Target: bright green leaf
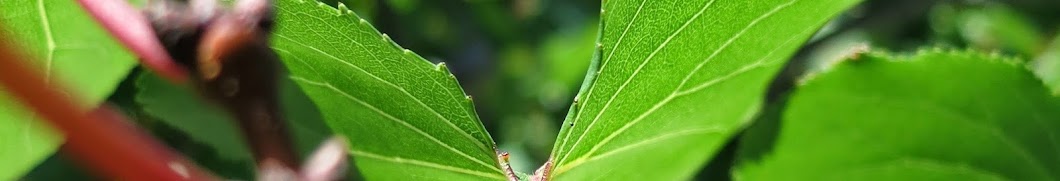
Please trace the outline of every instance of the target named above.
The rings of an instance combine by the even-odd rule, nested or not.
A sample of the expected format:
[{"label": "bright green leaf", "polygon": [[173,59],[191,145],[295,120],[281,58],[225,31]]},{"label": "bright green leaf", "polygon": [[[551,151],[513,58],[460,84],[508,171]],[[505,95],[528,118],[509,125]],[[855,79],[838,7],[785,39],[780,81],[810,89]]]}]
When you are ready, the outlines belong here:
[{"label": "bright green leaf", "polygon": [[2,31],[15,36],[14,41],[37,59],[36,65],[47,73],[49,80],[58,80],[68,88],[78,90],[70,95],[80,99],[89,105],[95,105],[102,101],[111,94],[116,85],[124,78],[136,63],[135,58],[111,37],[85,12],[74,1],[41,1],[4,1],[0,8],[2,20],[6,25]]},{"label": "bright green leaf", "polygon": [[787,58],[822,25],[835,15],[859,1],[855,0],[801,0],[740,1],[684,0],[657,1],[643,0],[604,0],[602,15],[602,36],[598,67],[591,68],[589,87],[580,93],[558,137],[552,160],[555,164],[551,175],[564,180],[616,179],[631,180],[678,180],[690,178],[730,136],[748,123],[758,110],[768,84]]},{"label": "bright green leaf", "polygon": [[860,59],[848,60],[828,72],[818,75],[796,90],[783,114],[778,137],[772,151],[756,160],[743,160],[734,175],[739,180],[1056,180],[1060,174],[1060,143],[1056,136],[1060,126],[1060,99],[1051,96],[1045,87],[1019,61],[966,52],[929,52],[910,58],[897,58],[874,55],[862,55]]},{"label": "bright green leaf", "polygon": [[5,162],[0,168],[0,180],[14,180],[27,172],[37,164],[53,153],[62,139],[53,133],[46,127],[45,123],[35,120],[32,114],[0,90],[0,126],[0,145],[0,159]]},{"label": "bright green leaf", "polygon": [[470,101],[444,65],[434,65],[408,50],[401,48],[342,5],[337,9],[308,0],[279,0],[278,26],[272,43],[291,73],[291,77],[318,106],[325,120],[333,131],[348,138],[355,161],[362,175],[369,180],[493,180],[504,179],[495,156],[493,142],[476,115]]},{"label": "bright green leaf", "polygon": [[[73,91],[68,93],[82,102],[86,108],[99,104],[108,96],[136,63],[133,57],[115,41],[73,1],[16,0],[0,1],[0,22],[4,22],[4,33],[13,37],[5,37],[6,41],[12,41],[38,60],[32,63],[47,74],[49,81],[54,81]],[[0,180],[12,180],[23,174],[54,151],[60,142],[60,138],[50,132],[17,102],[4,95],[0,97],[0,126],[0,153],[0,160],[5,161],[0,168]]]}]

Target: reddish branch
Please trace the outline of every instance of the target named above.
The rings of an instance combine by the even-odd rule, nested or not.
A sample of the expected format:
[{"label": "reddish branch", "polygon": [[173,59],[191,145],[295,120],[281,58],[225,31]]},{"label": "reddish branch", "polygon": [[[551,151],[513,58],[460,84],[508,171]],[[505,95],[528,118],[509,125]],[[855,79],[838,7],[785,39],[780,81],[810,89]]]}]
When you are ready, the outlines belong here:
[{"label": "reddish branch", "polygon": [[[204,171],[182,158],[127,122],[119,115],[105,107],[89,113],[78,107],[76,101],[60,91],[59,86],[47,84],[42,73],[33,69],[27,64],[29,57],[19,52],[6,40],[0,40],[0,85],[14,98],[18,100],[65,136],[66,142],[63,153],[70,154],[88,168],[116,180],[218,180],[209,173]],[[6,37],[0,30],[0,38]]]},{"label": "reddish branch", "polygon": [[176,64],[160,43],[155,39],[156,35],[146,18],[137,10],[129,5],[123,0],[78,0],[78,3],[96,19],[113,35],[128,48],[138,55],[142,64],[166,78],[176,82],[184,82],[187,78],[185,70],[178,66]]},{"label": "reddish branch", "polygon": [[284,118],[279,107],[277,81],[282,76],[279,58],[268,45],[268,38],[272,28],[274,18],[271,0],[238,0],[232,9],[220,8],[215,0],[167,0],[153,1],[148,4],[145,17],[122,0],[78,0],[81,5],[126,46],[142,58],[143,66],[179,83],[190,77],[191,81],[202,95],[227,109],[237,121],[258,163],[258,180],[290,180],[296,177],[312,181],[339,178],[346,163],[345,145],[340,141],[328,141],[303,168],[305,172],[297,173],[298,160],[293,149]]}]

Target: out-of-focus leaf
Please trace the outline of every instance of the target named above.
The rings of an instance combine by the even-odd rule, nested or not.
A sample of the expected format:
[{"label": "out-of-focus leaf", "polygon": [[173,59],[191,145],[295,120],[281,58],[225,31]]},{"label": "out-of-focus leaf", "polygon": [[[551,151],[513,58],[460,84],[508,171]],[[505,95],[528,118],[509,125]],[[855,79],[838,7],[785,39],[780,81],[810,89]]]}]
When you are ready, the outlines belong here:
[{"label": "out-of-focus leaf", "polygon": [[290,76],[318,106],[324,118],[332,130],[348,138],[356,164],[365,178],[371,180],[492,180],[505,179],[494,152],[494,143],[477,117],[471,104],[452,75],[444,65],[434,65],[408,50],[401,48],[343,6],[336,9],[307,0],[278,0],[278,28],[273,37],[273,45],[291,72]]},{"label": "out-of-focus leaf", "polygon": [[759,160],[743,160],[734,174],[738,180],[1056,180],[1060,173],[1060,141],[1056,136],[1060,126],[1060,100],[1050,95],[1045,87],[1017,60],[999,58],[972,52],[927,52],[911,58],[896,58],[872,54],[840,64],[829,72],[818,75],[796,90],[783,114],[779,135],[771,153],[766,154]]},{"label": "out-of-focus leaf", "polygon": [[[69,95],[81,101],[87,109],[95,106],[107,97],[132,67],[136,64],[134,58],[109,36],[73,1],[16,0],[0,1],[0,20],[4,25],[4,34],[12,36],[0,41],[11,41],[34,57],[35,62],[31,63],[44,72],[48,79],[69,89]],[[5,161],[0,168],[0,180],[14,180],[53,152],[61,141],[60,137],[50,132],[44,122],[39,121],[30,113],[0,90],[0,126],[0,155],[0,160]]]},{"label": "out-of-focus leaf", "polygon": [[411,12],[412,10],[416,9],[419,4],[419,0],[386,0],[387,3],[393,10],[402,14],[407,14]]},{"label": "out-of-focus leaf", "polygon": [[[221,157],[233,161],[245,161],[251,164],[252,159],[249,151],[236,124],[221,108],[209,103],[192,92],[190,88],[174,85],[153,74],[143,74],[137,81],[137,85],[140,89],[136,99],[146,113],[185,132],[195,140],[208,144],[218,152]],[[286,79],[281,82],[281,104],[288,121],[289,128],[298,151],[303,156],[309,153],[330,134],[316,108],[294,83]]]},{"label": "out-of-focus leaf", "polygon": [[30,171],[23,177],[18,179],[21,181],[46,181],[67,180],[90,181],[104,181],[96,175],[92,174],[87,170],[82,167],[73,160],[71,160],[70,155],[58,154],[54,154],[45,159],[37,166]]},{"label": "out-of-focus leaf", "polygon": [[1032,56],[1042,48],[1041,34],[1031,21],[1018,12],[1001,5],[991,5],[978,8],[963,9],[957,18],[955,27],[963,39],[968,42],[970,46],[985,50],[1002,50],[1028,57]]},{"label": "out-of-focus leaf", "polygon": [[1060,96],[1060,36],[1056,36],[1048,48],[1043,53],[1039,54],[1032,64],[1031,67],[1037,75],[1052,91],[1053,95],[1057,95]]},{"label": "out-of-focus leaf", "polygon": [[546,39],[540,50],[544,66],[541,76],[545,77],[540,84],[538,96],[541,102],[545,107],[550,109],[554,107],[565,106],[560,104],[566,104],[576,91],[584,76],[594,53],[596,40],[599,27],[594,24],[578,28],[573,28],[558,32]]},{"label": "out-of-focus leaf", "polygon": [[214,148],[223,158],[242,161],[251,160],[250,152],[244,142],[237,126],[221,108],[207,103],[192,91],[190,87],[177,86],[153,74],[144,73],[135,81],[139,91],[136,96],[136,101],[142,108],[145,113],[161,121],[187,133],[192,138],[207,144]]},{"label": "out-of-focus leaf", "polygon": [[731,135],[747,124],[757,112],[771,78],[793,52],[830,18],[859,1],[855,0],[798,0],[740,1],[684,0],[657,1],[643,0],[610,0],[604,2],[602,13],[602,32],[597,65],[589,69],[588,82],[579,94],[558,137],[551,161],[555,164],[550,175],[558,180],[681,180],[690,178]]},{"label": "out-of-focus leaf", "polygon": [[776,138],[779,133],[780,122],[781,116],[787,104],[787,94],[785,96],[774,102],[765,105],[761,112],[756,116],[754,121],[743,133],[738,140],[736,158],[737,161],[756,161],[760,159],[771,151],[775,143]]}]

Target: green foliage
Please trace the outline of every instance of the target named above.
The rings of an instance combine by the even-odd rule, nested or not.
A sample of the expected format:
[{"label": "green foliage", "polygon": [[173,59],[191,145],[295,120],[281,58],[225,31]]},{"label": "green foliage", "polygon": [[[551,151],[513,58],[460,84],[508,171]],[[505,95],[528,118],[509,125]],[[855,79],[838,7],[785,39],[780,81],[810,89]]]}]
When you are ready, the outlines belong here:
[{"label": "green foliage", "polygon": [[[272,44],[290,73],[282,82],[282,103],[298,150],[304,156],[332,132],[347,137],[357,171],[367,180],[506,180],[496,153],[498,148],[512,152],[511,165],[525,171],[544,161],[551,180],[690,180],[698,174],[722,174],[732,167],[734,180],[1056,180],[1060,175],[1060,146],[1054,135],[1059,130],[1060,86],[1060,36],[1048,46],[1040,20],[1016,4],[945,2],[923,8],[931,20],[889,15],[879,20],[873,5],[862,6],[852,18],[831,19],[861,0],[781,0],[747,1],[692,0],[605,0],[598,19],[595,4],[588,13],[562,5],[595,3],[527,0],[440,2],[411,0],[276,0],[278,19]],[[248,180],[252,159],[235,125],[221,109],[203,101],[185,86],[171,84],[149,73],[126,76],[135,61],[71,1],[22,1],[0,2],[5,31],[40,61],[36,64],[53,80],[71,87],[70,95],[83,100],[87,109],[110,97],[161,139],[224,177]],[[0,180],[13,180],[52,153],[60,141],[0,89],[0,165]],[[926,51],[911,57],[894,57],[878,54],[857,54],[869,45],[888,49],[918,47],[925,42],[1026,57],[1031,63],[975,52]],[[400,46],[362,17],[377,17],[380,27],[429,57],[472,67],[456,70],[464,81],[459,83],[444,63],[434,63]],[[737,164],[711,162],[708,172],[698,170],[712,160],[733,160],[718,151],[739,137]],[[480,119],[461,83],[490,106]],[[795,70],[777,75],[790,59]],[[801,78],[804,84],[792,87],[783,81]],[[910,35],[930,37],[931,41],[904,39]],[[124,77],[121,92],[110,95]],[[498,147],[488,129],[504,143]],[[919,22],[911,26],[887,21]],[[347,8],[351,3],[362,16]],[[557,123],[562,126],[553,142]],[[532,175],[515,173],[522,180]],[[828,21],[828,30],[817,32]]]},{"label": "green foliage", "polygon": [[405,178],[451,180],[488,179],[504,179],[494,154],[494,144],[475,114],[469,98],[465,96],[454,78],[443,64],[434,65],[408,50],[401,48],[342,5],[337,10],[312,1],[282,0],[278,2],[279,26],[273,37],[274,46],[291,72],[290,76],[320,108],[321,113],[328,124],[336,133],[346,136],[351,144],[351,152],[356,158],[356,164],[365,178],[383,180]]},{"label": "green foliage", "polygon": [[[734,176],[740,180],[1055,180],[1060,172],[1060,143],[1054,136],[1060,128],[1060,99],[1051,96],[1044,86],[1017,60],[1000,58],[973,52],[926,52],[916,56],[902,58],[870,54],[846,61],[829,71],[814,77],[795,91],[781,117],[779,134],[771,151],[758,150],[762,147],[748,147],[742,152],[769,152],[760,157],[741,160]],[[759,141],[745,140],[747,145],[760,145]]]},{"label": "green foliage", "polygon": [[[78,8],[75,1],[5,1],[0,4],[0,19],[5,25],[2,31],[26,51],[35,58],[33,64],[47,75],[48,80],[74,89],[69,89],[69,95],[82,102],[86,109],[93,107],[103,101],[113,90],[135,64],[134,58],[110,37],[82,10]],[[4,162],[0,168],[0,180],[12,180],[23,174],[52,153],[61,141],[59,137],[50,132],[46,126],[0,90],[0,126],[0,155],[0,161]]]},{"label": "green foliage", "polygon": [[11,180],[20,176],[31,169],[32,167],[53,153],[61,141],[60,137],[51,132],[43,122],[39,122],[26,110],[23,107],[6,95],[0,95],[0,126],[0,145],[0,159],[7,163],[0,167],[0,180]]},{"label": "green foliage", "polygon": [[[842,1],[758,1],[753,3],[729,1],[655,1],[616,0],[606,1],[603,8],[601,46],[596,71],[590,72],[588,89],[580,93],[558,137],[552,160],[555,164],[553,175],[564,180],[610,179],[665,180],[687,179],[734,133],[746,125],[758,111],[766,86],[772,76],[801,43],[807,39],[832,16],[858,2],[854,0]],[[667,168],[647,170],[643,168]]]},{"label": "green foliage", "polygon": [[14,35],[18,44],[41,62],[34,62],[45,72],[50,80],[60,81],[61,85],[77,89],[71,92],[71,96],[81,99],[87,105],[94,105],[101,102],[112,93],[117,83],[121,81],[136,63],[134,57],[111,37],[82,10],[77,6],[76,2],[58,1],[7,1],[0,9],[4,12],[2,21],[6,24],[5,30],[7,34]]}]

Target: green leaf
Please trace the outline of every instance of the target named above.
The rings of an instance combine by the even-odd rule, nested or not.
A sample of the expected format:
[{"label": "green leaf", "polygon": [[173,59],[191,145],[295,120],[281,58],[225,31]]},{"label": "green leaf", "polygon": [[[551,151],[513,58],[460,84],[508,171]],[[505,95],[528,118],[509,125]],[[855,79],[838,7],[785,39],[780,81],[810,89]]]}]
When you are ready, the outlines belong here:
[{"label": "green leaf", "polygon": [[51,131],[44,122],[35,120],[32,114],[0,90],[0,126],[0,146],[0,159],[5,162],[0,168],[0,180],[15,180],[27,172],[37,164],[53,153],[61,141],[61,137]]},{"label": "green leaf", "polygon": [[689,179],[731,135],[747,124],[759,109],[767,85],[787,58],[822,25],[835,15],[859,1],[855,0],[730,1],[690,0],[652,1],[648,0],[610,0],[604,2],[598,67],[590,68],[587,87],[580,92],[560,133],[551,160],[555,164],[550,175],[565,180],[615,179],[630,180],[676,180]]},{"label": "green leaf", "polygon": [[296,82],[318,106],[325,120],[333,131],[348,138],[356,164],[365,178],[371,180],[497,180],[505,178],[499,167],[493,147],[494,143],[474,112],[470,99],[466,97],[453,76],[443,64],[434,65],[408,50],[401,48],[342,5],[337,9],[308,0],[279,0],[278,26],[272,40],[274,49],[278,52],[291,73],[290,78]]},{"label": "green leaf", "polygon": [[783,114],[779,134],[773,149],[758,160],[742,160],[734,175],[741,180],[1056,180],[1060,174],[1060,143],[1056,136],[1060,126],[1060,99],[1051,96],[1045,87],[1017,60],[999,58],[971,52],[927,52],[918,56],[901,58],[862,54],[860,59],[848,60],[828,72],[818,75],[796,90]]},{"label": "green leaf", "polygon": [[112,93],[115,87],[136,64],[135,58],[110,36],[85,12],[75,2],[69,1],[5,1],[0,9],[3,13],[1,21],[5,22],[6,33],[14,36],[13,40],[31,55],[35,56],[40,69],[46,72],[49,80],[58,80],[60,84],[77,91],[70,92],[72,96],[80,99],[89,105],[94,105],[101,102]]},{"label": "green leaf", "polygon": [[[73,1],[16,0],[0,2],[0,22],[4,22],[4,33],[13,37],[5,37],[6,41],[12,41],[38,60],[33,65],[45,72],[49,81],[55,81],[72,92],[66,92],[81,101],[87,109],[100,103],[108,96],[136,63],[133,56],[127,52],[98,25]],[[0,168],[0,180],[13,180],[27,171],[55,151],[61,140],[27,110],[0,90],[0,126],[0,153],[0,160],[5,161]]]}]

